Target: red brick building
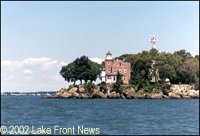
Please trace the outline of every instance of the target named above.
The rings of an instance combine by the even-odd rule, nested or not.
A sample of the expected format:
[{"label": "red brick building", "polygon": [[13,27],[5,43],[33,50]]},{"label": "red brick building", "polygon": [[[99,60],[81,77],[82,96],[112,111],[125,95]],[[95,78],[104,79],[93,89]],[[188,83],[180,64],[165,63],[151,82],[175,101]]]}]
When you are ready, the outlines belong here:
[{"label": "red brick building", "polygon": [[106,57],[104,63],[104,69],[101,74],[101,80],[107,83],[115,83],[117,79],[117,76],[118,70],[121,75],[122,75],[122,79],[125,84],[128,84],[130,79],[130,63],[126,62],[122,60],[116,59],[116,60],[112,58],[112,55],[109,50],[106,54]]}]

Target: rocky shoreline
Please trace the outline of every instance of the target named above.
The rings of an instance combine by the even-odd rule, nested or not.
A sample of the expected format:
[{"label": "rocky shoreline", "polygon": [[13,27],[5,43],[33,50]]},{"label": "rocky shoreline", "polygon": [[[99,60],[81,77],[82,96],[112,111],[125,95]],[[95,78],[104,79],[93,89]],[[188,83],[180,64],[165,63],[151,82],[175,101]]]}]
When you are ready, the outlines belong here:
[{"label": "rocky shoreline", "polygon": [[84,91],[86,90],[84,86],[85,85],[78,85],[80,86],[74,85],[69,86],[69,88],[62,88],[59,90],[53,95],[48,96],[44,96],[41,98],[55,98],[68,99],[72,98],[77,99],[164,99],[199,99],[199,90],[195,90],[194,91],[193,86],[186,84],[173,84],[175,85],[171,85],[168,95],[164,95],[162,91],[159,92],[149,93],[142,90],[136,91],[133,87],[129,86],[125,86],[122,92],[123,93],[117,93],[113,91],[111,93],[111,88],[101,90],[100,87],[96,87],[96,88],[89,91]]}]

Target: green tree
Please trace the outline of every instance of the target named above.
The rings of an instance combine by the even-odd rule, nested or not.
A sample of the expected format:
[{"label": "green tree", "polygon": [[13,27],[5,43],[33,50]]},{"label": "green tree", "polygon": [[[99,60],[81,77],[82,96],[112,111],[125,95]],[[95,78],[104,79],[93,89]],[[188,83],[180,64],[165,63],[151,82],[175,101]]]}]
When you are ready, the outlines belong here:
[{"label": "green tree", "polygon": [[181,68],[181,70],[180,74],[183,80],[182,81],[186,83],[197,83],[199,80],[199,63],[198,59],[194,58],[189,58],[187,59],[186,59]]},{"label": "green tree", "polygon": [[182,63],[183,63],[180,56],[179,55],[175,55],[170,53],[168,53],[162,52],[164,53],[160,53],[159,57],[157,62],[160,76],[161,79],[166,80],[164,79],[169,78],[172,84],[173,83],[179,83],[179,78],[178,73],[180,70]]},{"label": "green tree", "polygon": [[[141,53],[133,54],[124,54],[117,58],[125,58],[131,65],[131,78],[129,82],[129,83],[138,88],[138,89],[146,87],[148,90],[149,88],[147,87],[152,85],[149,81],[148,76],[149,69],[151,65],[151,60],[156,60],[156,65],[154,65],[158,68],[160,77],[162,81],[161,85],[162,84],[163,84],[165,79],[169,77],[171,84],[176,84],[180,82],[183,83],[193,83],[197,84],[199,81],[199,54],[194,57],[192,57],[190,53],[185,50],[180,50],[173,53],[159,52],[155,49],[152,49],[148,51],[142,51]],[[152,87],[154,86],[153,84]]]},{"label": "green tree", "polygon": [[63,66],[60,72],[61,75],[66,81],[70,82],[74,82],[74,85],[78,79],[78,76],[76,74],[75,67],[75,63],[73,63],[75,62],[71,63],[65,66]]},{"label": "green tree", "polygon": [[177,55],[181,56],[183,60],[187,58],[192,57],[192,55],[188,52],[186,50],[182,49],[183,50],[175,51],[174,54]]},{"label": "green tree", "polygon": [[65,66],[63,66],[60,72],[60,73],[65,80],[69,82],[73,81],[75,85],[75,83],[78,79],[82,85],[82,83],[83,79],[84,80],[86,84],[87,83],[89,79],[92,83],[92,81],[95,81],[100,73],[100,68],[99,64],[95,63],[88,59],[88,57],[84,56],[80,56],[82,57],[78,58],[72,62]]},{"label": "green tree", "polygon": [[116,92],[117,93],[122,93],[122,87],[123,83],[122,76],[119,72],[118,70],[116,83],[114,83],[112,90]]}]

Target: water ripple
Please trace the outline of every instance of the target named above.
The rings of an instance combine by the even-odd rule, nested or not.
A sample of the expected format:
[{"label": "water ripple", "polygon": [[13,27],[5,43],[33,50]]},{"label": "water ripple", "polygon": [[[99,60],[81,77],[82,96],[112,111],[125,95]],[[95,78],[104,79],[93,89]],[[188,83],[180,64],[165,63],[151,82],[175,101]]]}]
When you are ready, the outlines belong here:
[{"label": "water ripple", "polygon": [[129,100],[118,100],[110,99],[112,100],[96,99],[50,99],[42,99],[36,96],[1,96],[1,124],[6,125],[31,125],[37,127],[45,126],[50,127],[57,125],[65,127],[77,126],[81,126],[93,128],[100,128],[102,134],[133,134],[138,135],[153,134],[151,135],[160,134],[189,134],[187,135],[199,134],[199,101],[194,99],[164,100],[139,100],[135,99]]}]

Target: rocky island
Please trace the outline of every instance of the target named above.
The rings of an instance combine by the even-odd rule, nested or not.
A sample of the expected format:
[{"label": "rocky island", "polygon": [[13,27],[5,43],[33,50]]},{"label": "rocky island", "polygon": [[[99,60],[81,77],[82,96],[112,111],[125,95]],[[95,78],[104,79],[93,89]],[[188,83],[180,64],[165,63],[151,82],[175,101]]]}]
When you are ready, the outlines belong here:
[{"label": "rocky island", "polygon": [[162,91],[158,92],[147,92],[142,89],[138,91],[137,92],[134,88],[129,85],[124,85],[123,87],[123,91],[120,93],[116,93],[115,91],[111,91],[112,89],[111,85],[104,89],[99,86],[95,86],[93,89],[89,90],[87,90],[85,85],[72,85],[67,88],[62,88],[55,93],[55,95],[47,96],[43,96],[43,98],[60,98],[67,99],[72,98],[77,99],[75,98],[84,99],[92,99],[96,98],[103,99],[158,99],[167,98],[178,99],[182,98],[184,99],[195,98],[193,99],[199,98],[199,90],[194,90],[192,85],[184,84],[177,85],[173,84],[175,85],[171,85],[170,90],[168,94],[164,94]]},{"label": "rocky island", "polygon": [[[149,51],[143,51],[137,54],[125,54],[118,57],[113,58],[112,54],[109,50],[106,54],[105,60],[101,64],[91,61],[87,56],[83,56],[75,60],[67,65],[62,67],[60,71],[61,76],[68,82],[74,83],[66,88],[62,88],[57,91],[54,95],[48,96],[43,96],[43,98],[74,98],[87,99],[91,98],[114,99],[150,99],[173,98],[185,98],[183,99],[192,98],[199,98],[199,54],[194,57],[188,52],[184,50],[176,51],[173,54],[164,52],[159,53],[154,47]],[[94,83],[98,77],[101,81],[101,83],[95,85]],[[79,81],[78,85],[75,83]]]}]

